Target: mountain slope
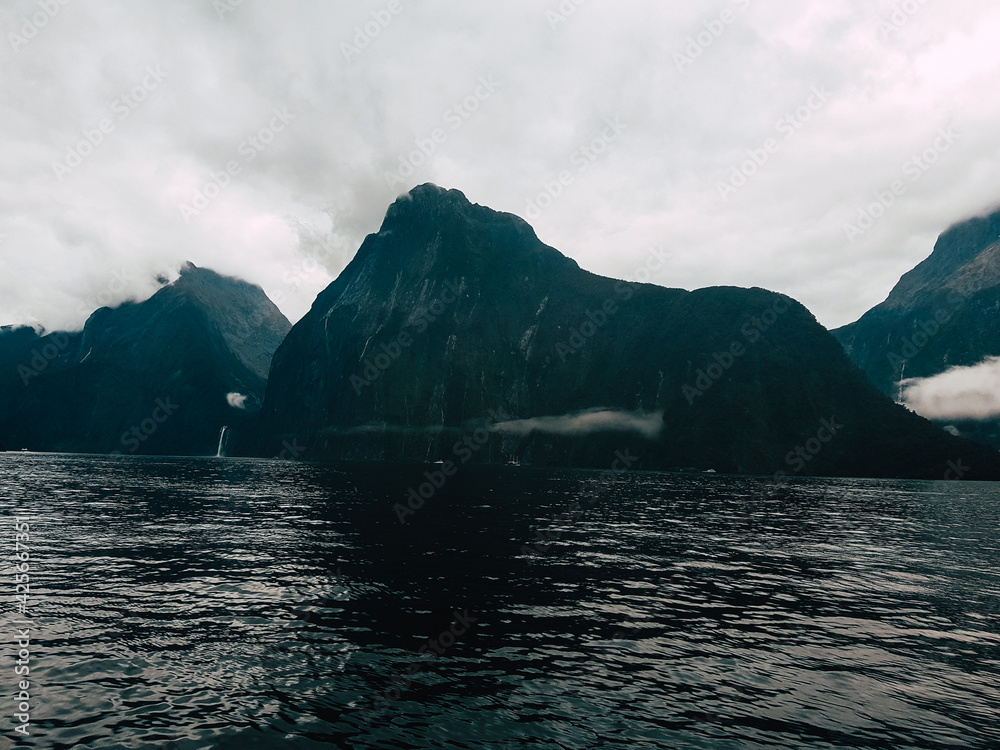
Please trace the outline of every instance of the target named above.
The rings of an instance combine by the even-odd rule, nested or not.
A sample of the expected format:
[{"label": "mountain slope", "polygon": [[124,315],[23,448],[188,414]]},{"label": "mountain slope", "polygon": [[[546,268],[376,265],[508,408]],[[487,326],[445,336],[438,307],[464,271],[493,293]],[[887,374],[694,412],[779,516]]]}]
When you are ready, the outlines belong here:
[{"label": "mountain slope", "polygon": [[978,364],[989,356],[1000,354],[1000,210],[985,217],[975,218],[952,227],[940,236],[930,256],[902,277],[884,302],[869,311],[856,322],[832,331],[849,356],[882,392],[894,396],[898,395],[897,383],[904,378],[933,376],[955,366]]},{"label": "mountain slope", "polygon": [[146,301],[96,310],[81,332],[40,335],[30,328],[0,329],[0,442],[10,448],[75,452],[198,455],[215,454],[222,425],[243,425],[262,398],[271,356],[291,325],[258,287],[188,264],[174,283],[163,288]]},{"label": "mountain slope", "polygon": [[522,219],[470,203],[460,192],[424,184],[394,202],[377,234],[368,236],[350,265],[319,297],[275,353],[258,433],[248,449],[260,455],[275,455],[295,446],[294,455],[455,461],[516,459],[535,464],[609,465],[617,450],[635,447],[645,468],[696,468],[735,472],[944,477],[948,460],[963,457],[981,477],[1000,477],[1000,461],[994,453],[947,435],[875,391],[835,341],[804,307],[791,299],[759,289],[713,288],[691,292],[597,277],[540,241]]}]

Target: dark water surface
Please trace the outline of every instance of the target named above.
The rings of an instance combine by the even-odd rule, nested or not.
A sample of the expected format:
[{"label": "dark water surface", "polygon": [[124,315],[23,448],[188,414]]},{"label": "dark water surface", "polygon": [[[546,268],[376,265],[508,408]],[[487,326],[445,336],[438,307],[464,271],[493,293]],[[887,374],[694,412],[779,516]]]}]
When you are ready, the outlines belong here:
[{"label": "dark water surface", "polygon": [[[428,467],[344,464],[332,467],[259,460],[113,458],[0,454],[0,502],[4,569],[3,745],[49,748],[780,748],[998,748],[1000,732],[1000,489],[988,484],[805,479],[770,492],[764,479],[465,467],[402,526],[392,508]],[[16,604],[13,577],[14,515],[31,522],[31,736],[15,743]],[[537,529],[558,533],[538,554],[525,554]]]}]

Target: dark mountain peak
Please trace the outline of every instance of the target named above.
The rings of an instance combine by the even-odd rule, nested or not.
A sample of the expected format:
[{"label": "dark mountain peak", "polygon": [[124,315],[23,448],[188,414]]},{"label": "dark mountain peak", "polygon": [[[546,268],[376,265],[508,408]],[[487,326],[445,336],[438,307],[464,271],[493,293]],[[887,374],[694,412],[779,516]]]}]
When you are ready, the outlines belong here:
[{"label": "dark mountain peak", "polygon": [[411,191],[398,197],[387,209],[379,234],[420,226],[443,225],[460,226],[472,219],[475,213],[474,209],[484,210],[482,206],[474,206],[460,190],[446,189],[433,184],[427,183],[413,188]]},{"label": "dark mountain peak", "polygon": [[940,235],[930,256],[901,277],[885,301],[879,307],[886,309],[908,309],[927,301],[928,295],[947,289],[965,294],[1000,285],[1000,266],[993,260],[1000,240],[1000,209],[991,213],[953,225]]},{"label": "dark mountain peak", "polygon": [[[940,235],[931,254],[900,279],[885,301],[869,310],[858,320],[832,332],[852,359],[884,393],[898,398],[902,379],[931,377],[955,366],[972,366],[1000,353],[1000,324],[995,313],[1000,303],[1000,209],[991,213],[955,224]],[[1000,446],[1000,437],[993,441]]]},{"label": "dark mountain peak", "polygon": [[167,285],[179,288],[193,288],[197,286],[222,286],[259,287],[236,277],[223,275],[211,269],[197,266],[190,261],[186,261],[179,270],[178,279]]},{"label": "dark mountain peak", "polygon": [[369,312],[407,304],[416,305],[430,300],[445,280],[466,279],[476,287],[482,278],[491,279],[489,287],[500,288],[533,280],[548,284],[555,269],[568,268],[579,269],[576,262],[541,242],[529,224],[519,217],[470,202],[461,191],[424,183],[399,198],[388,208],[379,232],[367,236],[355,257],[338,279],[319,295],[315,307],[326,310],[339,302],[351,300]]},{"label": "dark mountain peak", "polygon": [[471,221],[482,218],[483,207],[472,204],[461,191],[443,188],[429,183],[415,187],[410,191],[400,196],[388,207],[378,234],[382,235],[400,231],[412,233],[416,230],[436,227],[454,229],[464,227]]},{"label": "dark mountain peak", "polygon": [[517,238],[520,242],[538,246],[542,245],[529,224],[516,215],[494,210],[488,207],[473,203],[459,190],[444,188],[428,183],[413,188],[410,192],[400,196],[389,206],[378,235],[396,232],[402,232],[417,236],[424,230],[439,234],[471,233],[472,238],[481,237],[486,230],[504,230],[512,233],[510,239]]},{"label": "dark mountain peak", "polygon": [[[147,299],[99,309],[90,316],[82,332],[41,335],[31,327],[0,331],[0,439],[7,445],[47,450],[208,455],[217,451],[220,429],[246,424],[260,404],[272,356],[291,325],[258,286],[187,263],[178,278]],[[163,421],[130,438],[132,426],[149,423],[155,407]]]},{"label": "dark mountain peak", "polygon": [[156,292],[152,297],[178,295],[183,295],[201,304],[224,309],[226,305],[241,301],[259,304],[267,299],[267,306],[272,306],[261,287],[237,277],[225,275],[208,268],[199,267],[189,261],[181,267],[179,277]]},{"label": "dark mountain peak", "polygon": [[188,261],[180,270],[180,276],[172,283],[158,290],[146,304],[148,311],[171,308],[176,305],[190,305],[199,310],[209,324],[222,335],[227,344],[250,370],[262,378],[266,378],[273,352],[291,327],[290,323],[259,286],[235,277],[226,276],[207,268],[201,268]]},{"label": "dark mountain peak", "polygon": [[469,207],[473,205],[461,190],[450,188],[445,188],[432,183],[424,183],[413,188],[408,192],[401,195],[388,207],[387,216],[395,211],[417,208],[425,209],[444,208],[448,207],[455,208]]}]

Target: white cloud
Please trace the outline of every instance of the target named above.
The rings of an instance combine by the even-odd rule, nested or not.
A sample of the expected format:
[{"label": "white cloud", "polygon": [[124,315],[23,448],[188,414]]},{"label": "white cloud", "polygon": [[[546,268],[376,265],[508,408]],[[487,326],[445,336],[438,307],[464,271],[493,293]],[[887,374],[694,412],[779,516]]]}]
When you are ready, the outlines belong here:
[{"label": "white cloud", "polygon": [[231,392],[226,395],[227,403],[232,407],[242,409],[246,408],[245,404],[247,397],[246,395],[235,392]]},{"label": "white cloud", "polygon": [[1000,417],[1000,357],[989,357],[978,365],[967,367],[954,367],[940,374],[927,378],[912,378],[901,381],[902,390],[901,401],[910,409],[927,418],[943,420],[985,420]]},{"label": "white cloud", "polygon": [[592,409],[575,414],[556,416],[548,416],[502,422],[493,425],[492,429],[498,432],[519,435],[525,435],[535,432],[568,436],[582,436],[598,432],[613,431],[633,432],[650,439],[657,438],[663,427],[663,412],[643,413],[618,410],[600,409]]},{"label": "white cloud", "polygon": [[[880,34],[879,22],[894,12],[891,0],[732,2],[663,3],[652,0],[584,4],[553,29],[545,14],[559,3],[521,0],[490,4],[443,0],[400,0],[403,10],[349,62],[340,47],[388,3],[242,3],[222,17],[205,0],[68,2],[29,43],[14,50],[8,40],[40,6],[30,0],[9,0],[0,11],[0,140],[6,147],[0,186],[0,323],[40,322],[54,328],[82,325],[78,307],[108,288],[112,272],[124,269],[132,281],[113,301],[152,294],[156,273],[170,274],[185,260],[259,283],[294,321],[347,262],[398,193],[425,180],[461,189],[474,201],[519,214],[564,169],[573,181],[533,223],[542,239],[598,273],[625,276],[654,246],[674,254],[653,282],[688,288],[719,284],[768,287],[802,300],[828,327],[846,323],[883,299],[898,277],[928,255],[939,231],[1000,201],[1000,98],[995,96],[997,10],[985,0],[922,4],[893,34]],[[949,124],[962,130],[960,141],[854,244],[847,242],[843,227]],[[833,97],[774,152],[748,184],[723,202],[717,186],[750,151],[777,134],[778,121],[804,103],[813,85],[826,87]],[[385,174],[438,127],[448,136],[404,185],[387,185]],[[241,171],[198,216],[186,223],[177,208],[233,160]],[[679,70],[674,57],[726,6],[736,17],[690,65]],[[107,118],[115,128],[60,182],[51,165]],[[618,118],[628,129],[583,170],[573,156],[601,133],[606,118]],[[480,76],[491,76],[502,85],[454,129],[447,112],[475,92]],[[145,83],[149,65],[167,74],[122,120],[115,103]],[[260,134],[281,106],[295,116],[274,138]],[[240,147],[266,137],[261,149]]]}]

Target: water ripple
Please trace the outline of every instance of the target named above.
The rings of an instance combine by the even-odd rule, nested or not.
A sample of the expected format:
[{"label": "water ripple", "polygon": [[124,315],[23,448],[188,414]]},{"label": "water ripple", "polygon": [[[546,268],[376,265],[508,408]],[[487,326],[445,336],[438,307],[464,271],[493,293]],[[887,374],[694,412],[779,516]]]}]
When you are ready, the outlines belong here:
[{"label": "water ripple", "polygon": [[[1000,704],[1000,492],[988,485],[854,480],[799,480],[775,494],[762,479],[699,476],[464,468],[402,527],[392,509],[426,467],[324,466],[239,459],[162,459],[0,455],[0,504],[6,515],[32,518],[32,746],[55,748],[552,748],[994,748],[1000,746],[995,707]],[[532,554],[523,553],[540,535],[548,541]],[[455,636],[457,616],[471,619]]]}]

